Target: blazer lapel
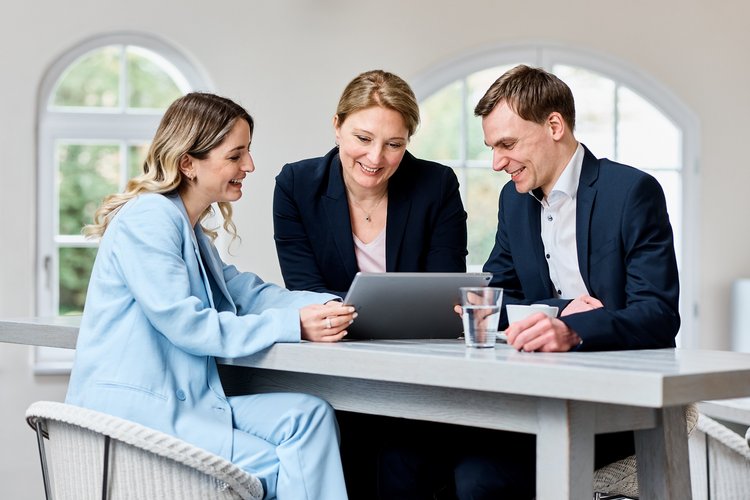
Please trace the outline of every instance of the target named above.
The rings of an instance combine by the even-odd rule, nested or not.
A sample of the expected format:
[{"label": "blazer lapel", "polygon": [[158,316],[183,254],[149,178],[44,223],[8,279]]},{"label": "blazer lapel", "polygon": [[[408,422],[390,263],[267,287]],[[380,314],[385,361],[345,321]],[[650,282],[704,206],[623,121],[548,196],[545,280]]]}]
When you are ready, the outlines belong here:
[{"label": "blazer lapel", "polygon": [[[226,286],[221,263],[216,257],[214,251],[213,247],[209,238],[199,227],[196,231],[198,235],[198,242],[205,265],[212,274],[214,279],[213,280],[229,306],[231,311],[236,313],[236,307],[232,298]],[[225,310],[222,304],[212,304],[218,310]],[[209,297],[213,295],[209,286]]]},{"label": "blazer lapel", "polygon": [[386,272],[393,272],[398,269],[399,257],[404,236],[406,231],[411,205],[410,189],[408,185],[412,176],[407,176],[410,162],[413,157],[407,152],[402,160],[398,170],[389,180],[386,233]]},{"label": "blazer lapel", "polygon": [[355,254],[348,202],[342,175],[339,156],[335,154],[331,164],[328,186],[322,200],[328,227],[338,251],[341,262],[348,276],[352,279],[358,270]]},{"label": "blazer lapel", "polygon": [[589,237],[592,211],[597,192],[596,183],[598,177],[599,163],[592,153],[584,146],[584,156],[577,194],[576,213],[576,238],[579,267],[582,278],[590,294],[591,292],[589,281]]},{"label": "blazer lapel", "polygon": [[[214,303],[212,289],[208,277],[208,270],[205,268],[196,234],[195,227],[193,230],[189,230],[192,245],[204,285],[210,306],[214,308],[216,307]],[[187,227],[190,227],[190,220],[181,198],[178,194],[173,194],[166,197],[171,200],[180,211],[185,219]],[[223,276],[217,280],[214,273],[215,282],[219,283],[223,283]],[[204,238],[206,237],[199,228],[198,230]],[[211,257],[207,257],[207,259],[211,259]],[[226,291],[224,295],[228,295]]]}]

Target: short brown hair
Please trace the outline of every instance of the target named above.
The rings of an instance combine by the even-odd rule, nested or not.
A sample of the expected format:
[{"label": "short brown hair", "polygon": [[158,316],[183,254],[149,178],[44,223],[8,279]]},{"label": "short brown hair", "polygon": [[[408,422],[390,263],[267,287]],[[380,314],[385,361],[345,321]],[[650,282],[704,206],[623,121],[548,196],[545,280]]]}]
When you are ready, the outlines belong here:
[{"label": "short brown hair", "polygon": [[530,121],[540,124],[544,122],[552,112],[559,112],[572,131],[575,126],[575,105],[573,96],[569,87],[556,76],[540,68],[534,68],[524,65],[519,65],[509,70],[494,82],[477,104],[474,110],[475,116],[487,117],[500,101],[506,101],[509,107],[524,120]]},{"label": "short brown hair", "polygon": [[418,103],[410,86],[402,79],[396,75],[382,70],[372,70],[360,74],[349,83],[343,92],[339,101],[336,112],[338,123],[342,124],[350,114],[375,106],[379,106],[394,110],[401,115],[408,130],[409,138],[413,135],[417,128],[420,120]]}]

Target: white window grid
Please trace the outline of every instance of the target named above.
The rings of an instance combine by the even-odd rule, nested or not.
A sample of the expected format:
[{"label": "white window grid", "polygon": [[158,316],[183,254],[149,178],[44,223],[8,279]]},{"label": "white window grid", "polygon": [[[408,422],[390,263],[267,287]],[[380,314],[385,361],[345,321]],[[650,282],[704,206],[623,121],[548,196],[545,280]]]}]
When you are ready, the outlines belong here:
[{"label": "white window grid", "polygon": [[[51,101],[56,83],[68,67],[84,55],[94,50],[113,45],[120,46],[122,57],[126,49],[146,54],[171,76],[182,91],[199,90],[211,91],[213,84],[198,64],[159,38],[141,33],[120,32],[94,37],[86,40],[62,54],[49,69],[41,85],[39,106],[38,135],[37,247],[36,260],[36,315],[41,316],[53,316],[58,314],[59,288],[58,257],[60,248],[94,248],[98,243],[86,239],[81,235],[62,235],[58,233],[59,204],[57,199],[58,171],[56,149],[59,144],[116,144],[120,146],[120,189],[124,188],[128,175],[128,146],[147,143],[155,132],[163,111],[145,108],[127,108],[127,65],[121,56],[120,98],[118,107],[85,108],[52,106]],[[32,363],[36,374],[68,374],[72,365],[73,351],[53,348],[34,348]]]}]

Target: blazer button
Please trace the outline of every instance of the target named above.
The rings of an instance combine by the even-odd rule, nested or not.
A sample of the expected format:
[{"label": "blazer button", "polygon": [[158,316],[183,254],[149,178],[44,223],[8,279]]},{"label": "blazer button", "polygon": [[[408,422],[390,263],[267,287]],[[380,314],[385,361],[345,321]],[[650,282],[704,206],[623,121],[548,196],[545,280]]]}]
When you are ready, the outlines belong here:
[{"label": "blazer button", "polygon": [[186,395],[184,391],[180,389],[176,391],[176,395],[177,399],[181,401],[185,401],[186,397]]}]

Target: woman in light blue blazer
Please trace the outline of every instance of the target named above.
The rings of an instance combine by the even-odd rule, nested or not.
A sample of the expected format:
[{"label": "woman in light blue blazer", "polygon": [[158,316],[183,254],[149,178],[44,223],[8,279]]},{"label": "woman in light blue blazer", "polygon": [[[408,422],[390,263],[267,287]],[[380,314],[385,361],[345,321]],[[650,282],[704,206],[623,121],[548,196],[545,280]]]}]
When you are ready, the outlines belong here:
[{"label": "woman in light blue blazer", "polygon": [[338,446],[337,426],[332,409],[325,401],[303,394],[267,394],[225,397],[214,357],[235,357],[251,355],[277,342],[336,341],[343,337],[354,316],[353,308],[331,301],[336,296],[309,292],[291,292],[223,263],[211,240],[217,235],[200,224],[211,211],[211,203],[218,203],[226,229],[236,237],[230,202],[240,198],[243,180],[255,168],[249,151],[254,121],[244,109],[226,98],[194,92],[177,100],[167,110],[150,147],[143,174],[129,181],[125,192],[108,197],[96,213],[94,224],[85,228],[86,235],[102,237],[90,282],[66,402],[122,417],[175,436],[221,456],[260,478],[267,498],[306,499],[345,499],[346,495]]}]

